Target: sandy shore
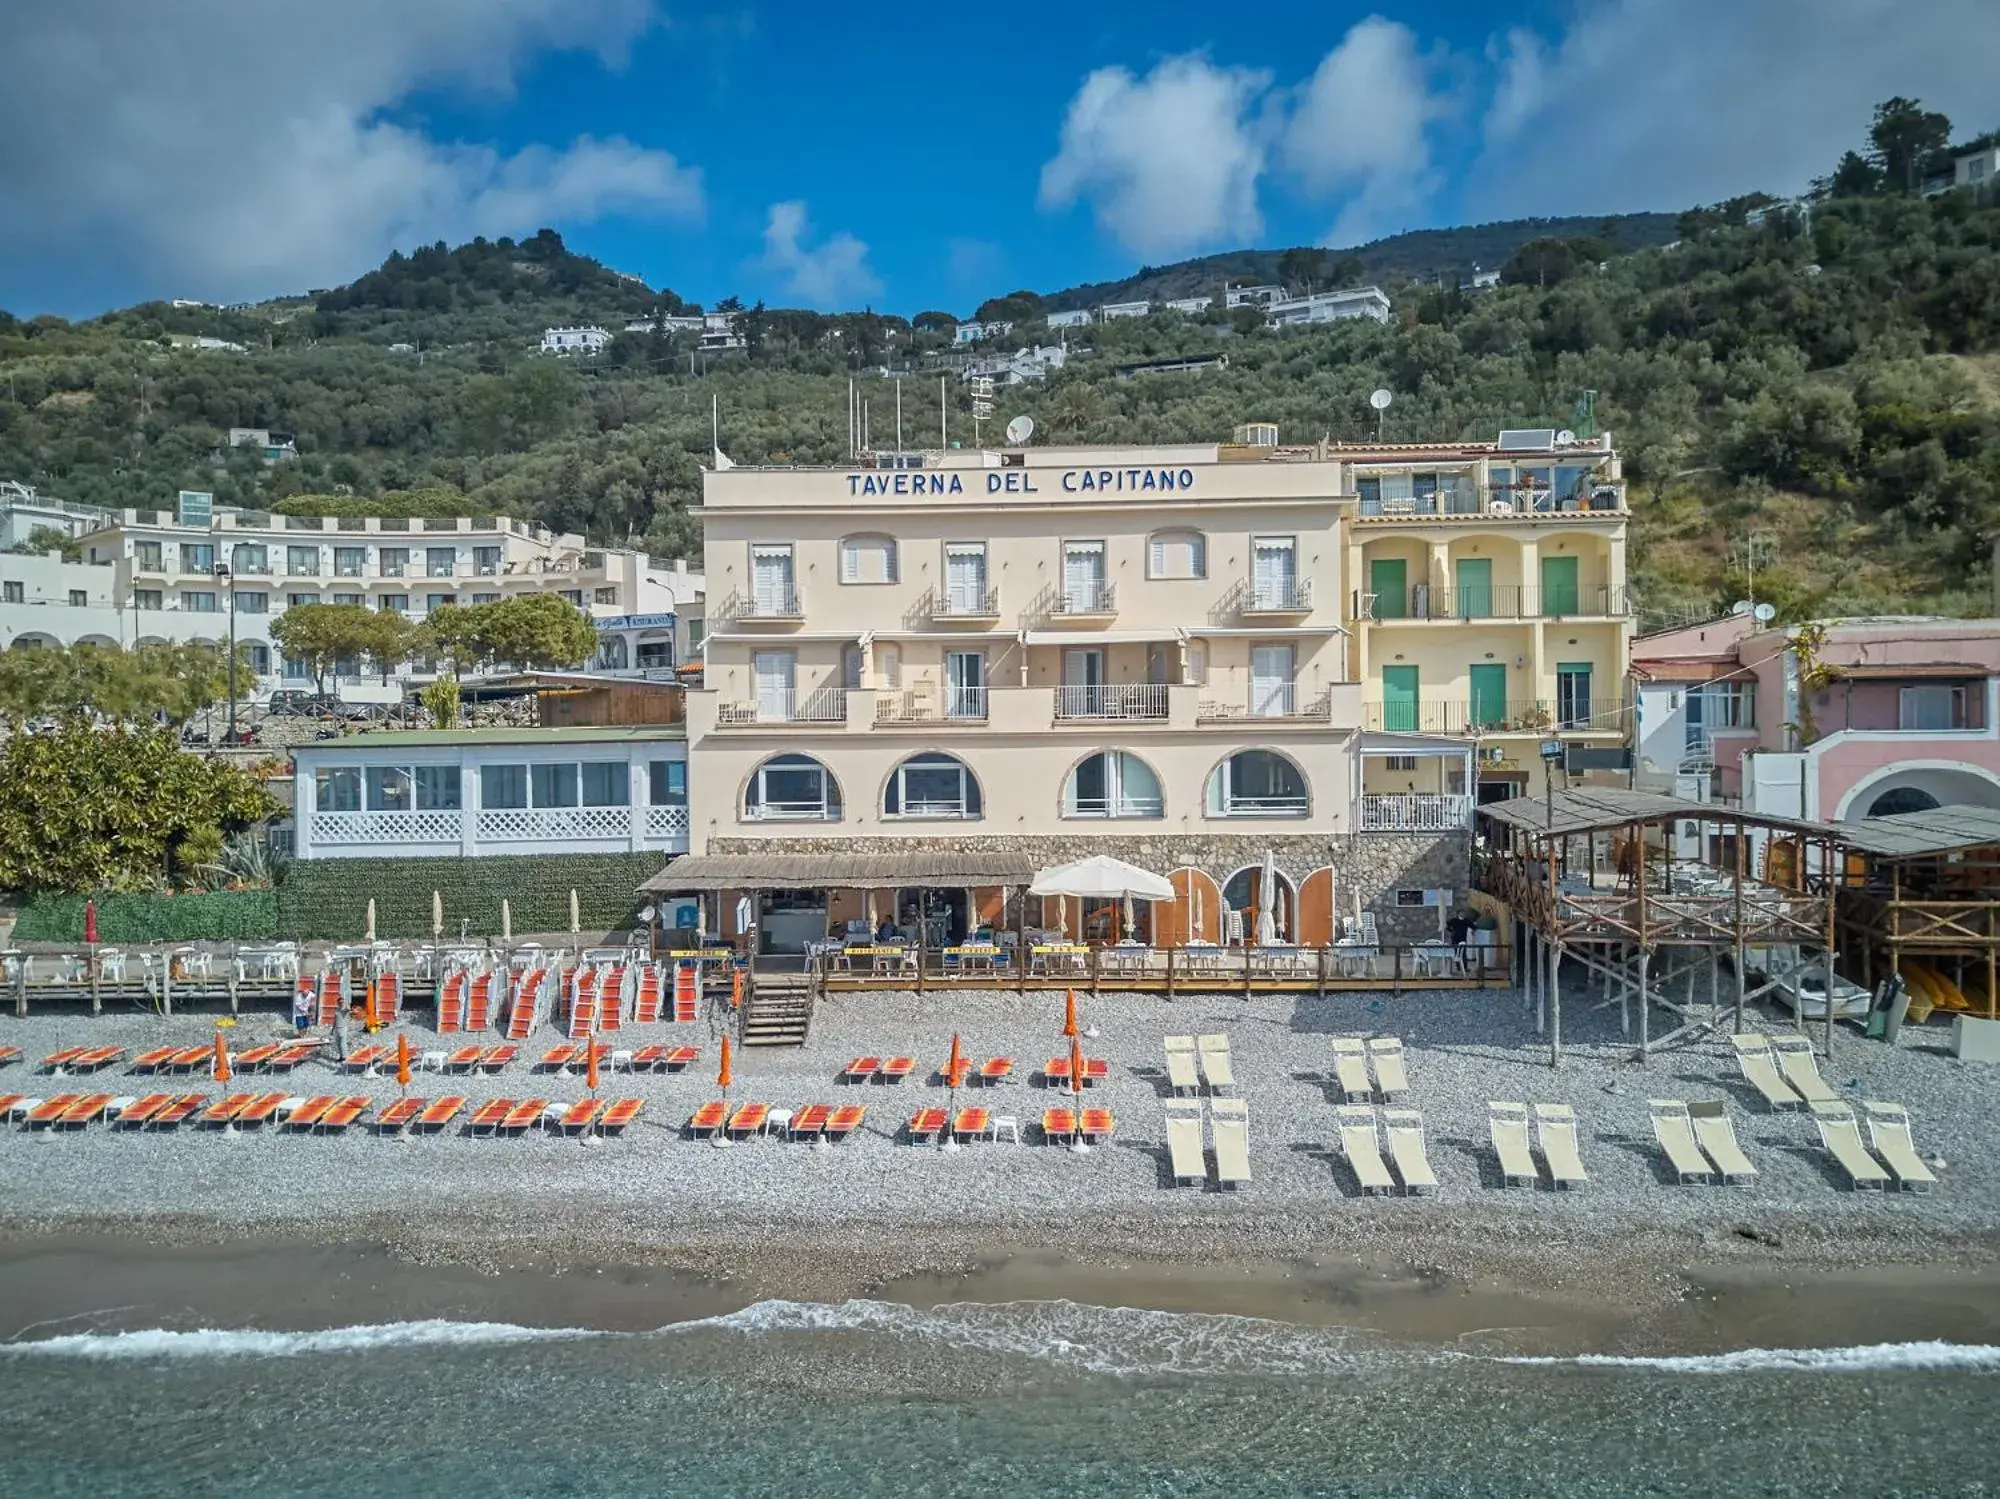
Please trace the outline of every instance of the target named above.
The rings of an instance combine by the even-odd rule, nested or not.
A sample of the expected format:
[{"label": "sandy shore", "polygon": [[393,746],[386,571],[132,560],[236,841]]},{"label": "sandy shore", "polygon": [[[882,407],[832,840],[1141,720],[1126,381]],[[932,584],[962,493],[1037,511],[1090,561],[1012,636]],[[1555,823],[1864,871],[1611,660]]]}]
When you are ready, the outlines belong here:
[{"label": "sandy shore", "polygon": [[[101,1126],[55,1138],[2,1130],[0,1332],[121,1306],[112,1319],[196,1312],[234,1326],[273,1316],[347,1322],[464,1314],[521,1322],[650,1327],[768,1299],[1069,1299],[1343,1322],[1442,1341],[1501,1326],[1554,1347],[1717,1346],[1993,1335],[2000,1242],[2000,1168],[1981,1147],[2000,1135],[2000,1077],[1944,1055],[1941,1032],[1911,1031],[1896,1049],[1844,1035],[1826,1075],[1843,1094],[1908,1104],[1922,1148],[1945,1155],[1944,1182],[1928,1197],[1843,1191],[1807,1119],[1763,1113],[1739,1079],[1725,1035],[1666,1050],[1641,1069],[1611,1010],[1571,1009],[1569,1059],[1551,1073],[1516,995],[1435,993],[1239,1001],[1107,997],[1082,1007],[1112,1076],[1093,1096],[1119,1115],[1116,1142],[1083,1157],[1034,1143],[1033,1121],[1056,1096],[1024,1077],[976,1100],[1021,1120],[1024,1140],[945,1153],[904,1143],[899,1125],[918,1104],[945,1100],[940,1086],[841,1088],[833,1077],[851,1055],[908,1051],[935,1067],[957,1029],[973,1056],[1011,1055],[1024,1075],[1063,1047],[1051,1005],[1004,995],[851,995],[822,1005],[806,1049],[745,1053],[732,1095],[784,1106],[856,1100],[871,1110],[862,1134],[831,1151],[764,1139],[724,1152],[681,1138],[678,1126],[714,1089],[712,1035],[664,1026],[619,1041],[698,1040],[704,1056],[688,1077],[607,1077],[604,1090],[647,1099],[640,1128],[592,1150],[567,1141],[120,1134]],[[1425,1199],[1363,1197],[1334,1146],[1328,1036],[1347,1033],[1401,1034],[1441,1189]],[[1239,1194],[1174,1188],[1164,1166],[1162,1035],[1227,1030],[1251,1114],[1253,1183]],[[1568,1101],[1578,1108],[1591,1186],[1574,1194],[1503,1188],[1486,1137],[1486,1099]],[[1726,1097],[1760,1176],[1738,1188],[1669,1185],[1646,1121],[1647,1097]],[[86,1039],[134,1047],[204,1039],[212,1017],[0,1017],[0,1040],[33,1056]],[[578,1097],[582,1079],[529,1077],[519,1065],[506,1076],[449,1082],[474,1097]],[[315,1065],[288,1089],[396,1095],[393,1078],[343,1080]],[[46,1094],[72,1085],[10,1068],[6,1090]],[[278,1017],[245,1017],[236,1045],[278,1030]],[[147,1092],[146,1079],[112,1076],[108,1091]],[[436,1097],[445,1081],[423,1076],[412,1091]]]}]

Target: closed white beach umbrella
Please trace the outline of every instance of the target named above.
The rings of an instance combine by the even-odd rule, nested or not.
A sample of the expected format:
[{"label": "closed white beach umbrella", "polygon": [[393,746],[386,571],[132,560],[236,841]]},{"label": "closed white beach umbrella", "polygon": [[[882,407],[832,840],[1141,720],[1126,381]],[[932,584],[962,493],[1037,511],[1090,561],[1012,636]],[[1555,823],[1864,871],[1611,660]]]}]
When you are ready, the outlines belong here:
[{"label": "closed white beach umbrella", "polygon": [[569,893],[570,932],[574,935],[580,934],[580,908],[578,890],[573,886]]},{"label": "closed white beach umbrella", "polygon": [[1257,920],[1257,943],[1265,946],[1274,945],[1277,939],[1277,924],[1275,912],[1278,898],[1274,854],[1268,847],[1260,872]]},{"label": "closed white beach umbrella", "polygon": [[510,942],[512,937],[511,924],[511,910],[510,901],[504,896],[501,905],[501,939],[503,943]]},{"label": "closed white beach umbrella", "polygon": [[432,926],[434,939],[441,938],[444,918],[441,896],[441,891],[434,888],[432,906]]},{"label": "closed white beach umbrella", "polygon": [[375,898],[371,897],[367,902],[365,924],[365,940],[371,944],[376,940],[377,926],[377,911]]},{"label": "closed white beach umbrella", "polygon": [[1123,923],[1122,936],[1128,939],[1132,936],[1136,923],[1133,896],[1129,891],[1124,895],[1122,917]]}]

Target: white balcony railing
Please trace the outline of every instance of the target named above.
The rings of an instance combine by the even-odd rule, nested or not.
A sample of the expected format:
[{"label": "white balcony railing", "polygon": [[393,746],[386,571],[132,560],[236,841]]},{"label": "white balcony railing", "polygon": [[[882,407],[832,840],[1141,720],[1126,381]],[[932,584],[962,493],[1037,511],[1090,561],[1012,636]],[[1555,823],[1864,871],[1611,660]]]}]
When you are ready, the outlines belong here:
[{"label": "white balcony railing", "polygon": [[1362,795],[1357,826],[1363,832],[1439,832],[1460,831],[1470,826],[1474,799],[1464,794],[1434,793],[1371,793]]},{"label": "white balcony railing", "polygon": [[377,850],[385,854],[413,851],[437,852],[464,847],[469,819],[474,849],[493,844],[547,844],[554,853],[579,844],[616,844],[630,850],[653,849],[671,853],[685,852],[689,845],[689,817],[685,805],[356,812],[313,812],[304,824],[311,849]]},{"label": "white balcony railing", "polygon": [[736,727],[777,723],[845,723],[847,692],[839,687],[819,687],[802,692],[793,688],[766,687],[752,700],[723,704],[719,710],[718,721],[721,726]]},{"label": "white balcony railing", "polygon": [[1059,721],[1086,720],[1165,720],[1168,716],[1168,687],[1164,684],[1110,684],[1104,685],[1064,685],[1057,688],[1055,717]]}]

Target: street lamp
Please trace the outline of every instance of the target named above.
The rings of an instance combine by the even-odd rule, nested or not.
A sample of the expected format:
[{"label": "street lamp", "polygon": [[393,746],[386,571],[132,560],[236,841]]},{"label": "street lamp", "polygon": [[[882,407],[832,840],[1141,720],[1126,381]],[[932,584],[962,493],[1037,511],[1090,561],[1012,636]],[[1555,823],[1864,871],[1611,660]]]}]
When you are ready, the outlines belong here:
[{"label": "street lamp", "polygon": [[226,743],[233,746],[237,739],[237,704],[238,698],[236,626],[232,569],[229,563],[218,562],[213,565],[213,575],[228,599],[228,647],[227,670],[229,712]]}]

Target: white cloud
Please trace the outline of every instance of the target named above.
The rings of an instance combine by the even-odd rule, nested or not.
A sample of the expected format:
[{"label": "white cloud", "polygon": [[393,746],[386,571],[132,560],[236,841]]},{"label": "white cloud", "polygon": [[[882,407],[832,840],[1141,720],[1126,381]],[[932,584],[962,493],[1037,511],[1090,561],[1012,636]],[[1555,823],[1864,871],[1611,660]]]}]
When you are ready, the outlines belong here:
[{"label": "white cloud", "polygon": [[697,217],[703,205],[700,175],[668,154],[621,139],[580,139],[503,155],[486,146],[434,140],[420,128],[384,117],[419,91],[448,87],[505,93],[525,58],[550,48],[593,50],[613,67],[652,20],[653,0],[191,0],[106,0],[84,7],[62,0],[10,0],[0,11],[0,55],[9,58],[9,85],[0,95],[0,224],[0,271],[69,256],[112,267],[152,288],[216,299],[240,299],[344,280],[411,242],[530,231],[550,222],[582,222],[611,211]]},{"label": "white cloud", "polygon": [[804,201],[792,200],[771,205],[764,234],[765,251],[762,265],[785,278],[785,290],[811,307],[832,309],[874,296],[881,291],[881,284],[866,263],[867,245],[845,231],[834,232],[816,248],[806,247],[812,231]]},{"label": "white cloud", "polygon": [[1476,214],[1502,216],[1685,207],[1753,190],[1796,191],[1829,169],[1844,149],[1863,146],[1873,104],[1893,94],[1911,95],[1951,115],[1963,135],[2000,126],[2000,97],[1993,88],[1993,59],[2000,54],[2000,7],[1991,0],[1851,0],[1819,5],[1790,0],[1594,0],[1553,44],[1517,31],[1500,50],[1501,76],[1488,112],[1486,151],[1468,181],[1468,205]]},{"label": "white cloud", "polygon": [[1131,251],[1144,257],[1182,253],[1229,239],[1250,240],[1261,230],[1256,184],[1267,160],[1263,132],[1253,115],[1270,81],[1265,73],[1215,66],[1197,55],[1165,59],[1142,79],[1119,66],[1091,72],[1067,108],[1058,154],[1043,167],[1039,198],[1044,209],[1062,209],[1088,199],[1100,225]]},{"label": "white cloud", "polygon": [[1355,24],[1299,90],[1283,138],[1283,161],[1313,198],[1348,194],[1338,220],[1326,236],[1327,243],[1350,246],[1403,226],[1396,216],[1408,212],[1434,188],[1428,132],[1432,122],[1451,112],[1447,92],[1431,88],[1434,65],[1420,53],[1416,35],[1404,25],[1374,15]]}]

